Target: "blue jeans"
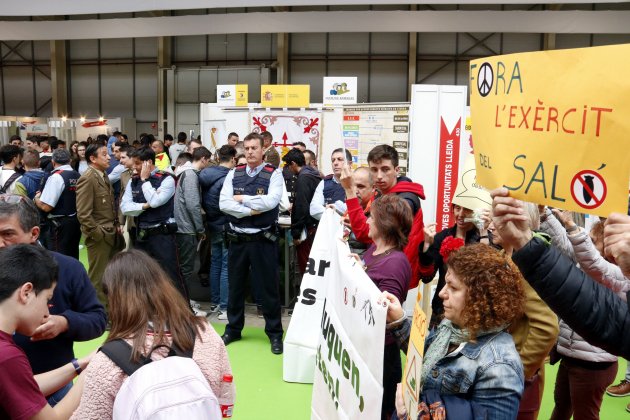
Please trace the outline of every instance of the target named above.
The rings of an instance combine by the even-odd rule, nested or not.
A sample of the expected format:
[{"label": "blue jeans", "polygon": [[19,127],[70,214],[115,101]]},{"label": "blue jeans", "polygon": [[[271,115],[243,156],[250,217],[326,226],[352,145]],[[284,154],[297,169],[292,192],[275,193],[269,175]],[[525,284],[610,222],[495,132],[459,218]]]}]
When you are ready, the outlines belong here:
[{"label": "blue jeans", "polygon": [[223,232],[212,232],[210,237],[211,243],[211,265],[210,269],[211,303],[218,304],[221,311],[226,311],[228,300],[228,249],[223,237]]},{"label": "blue jeans", "polygon": [[53,407],[61,401],[70,390],[72,387],[73,383],[71,382],[66,385],[54,393],[48,396],[47,399],[48,403]]}]

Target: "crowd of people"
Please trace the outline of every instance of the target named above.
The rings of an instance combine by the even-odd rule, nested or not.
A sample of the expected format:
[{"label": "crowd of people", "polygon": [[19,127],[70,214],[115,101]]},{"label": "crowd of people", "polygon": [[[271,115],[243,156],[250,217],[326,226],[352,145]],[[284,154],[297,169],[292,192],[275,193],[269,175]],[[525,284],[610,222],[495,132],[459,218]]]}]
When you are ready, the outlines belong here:
[{"label": "crowd of people", "polygon": [[[630,289],[630,215],[615,214],[594,224],[589,232],[577,225],[571,213],[515,200],[504,188],[492,191],[492,209],[472,208],[454,198],[452,206],[453,226],[437,232],[435,223],[423,224],[424,187],[399,172],[398,151],[387,144],[373,147],[362,166],[352,170],[352,155],[341,147],[330,154],[332,174],[320,173],[315,153],[298,141],[283,157],[276,151],[271,133],[229,134],[225,145],[212,151],[182,133],[159,140],[145,133],[132,142],[121,132],[69,144],[52,136],[22,140],[16,136],[0,149],[0,342],[0,418],[111,418],[124,381],[135,369],[115,358],[121,342],[133,364],[165,359],[172,353],[192,358],[213,395],[225,395],[225,377],[232,374],[225,346],[242,338],[248,290],[263,316],[272,354],[283,354],[279,264],[279,215],[290,214],[290,235],[300,275],[304,273],[319,220],[328,207],[341,214],[349,246],[388,305],[384,346],[382,419],[408,417],[400,387],[402,368],[400,351],[407,350],[411,325],[401,306],[410,289],[437,279],[418,394],[419,418],[454,418],[537,419],[543,392],[545,364],[560,362],[554,390],[553,419],[598,419],[603,395],[630,396],[630,368],[621,384],[611,386],[617,373],[617,356],[630,356],[628,296]],[[228,323],[221,337],[214,332],[198,302],[191,300],[188,288],[196,280],[209,287],[210,312]],[[109,330],[104,351],[76,360],[72,344],[100,337]],[[82,237],[87,252],[88,270],[78,261]]]}]

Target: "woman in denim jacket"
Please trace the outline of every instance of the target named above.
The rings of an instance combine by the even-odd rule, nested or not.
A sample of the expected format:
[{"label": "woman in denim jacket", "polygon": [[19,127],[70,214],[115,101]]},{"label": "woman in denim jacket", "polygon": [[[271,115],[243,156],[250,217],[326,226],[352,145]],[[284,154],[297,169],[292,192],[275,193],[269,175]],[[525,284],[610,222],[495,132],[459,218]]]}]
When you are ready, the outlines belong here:
[{"label": "woman in denim jacket", "polygon": [[[512,322],[521,316],[524,300],[521,274],[514,264],[500,252],[484,244],[477,244],[460,248],[448,255],[448,268],[445,287],[439,292],[445,307],[445,318],[426,340],[421,380],[421,394],[438,392],[447,418],[459,418],[516,419],[524,382],[522,363],[511,336],[505,330]],[[388,320],[399,320],[389,323],[403,351],[407,349],[410,325],[399,303],[390,295],[384,294],[389,301]],[[407,414],[399,392],[397,398],[397,410],[399,419],[406,419]],[[457,413],[449,412],[449,403],[458,400]],[[462,399],[468,402],[467,409],[462,412]],[[423,407],[426,411],[435,412],[435,405],[430,400],[430,411]]]}]

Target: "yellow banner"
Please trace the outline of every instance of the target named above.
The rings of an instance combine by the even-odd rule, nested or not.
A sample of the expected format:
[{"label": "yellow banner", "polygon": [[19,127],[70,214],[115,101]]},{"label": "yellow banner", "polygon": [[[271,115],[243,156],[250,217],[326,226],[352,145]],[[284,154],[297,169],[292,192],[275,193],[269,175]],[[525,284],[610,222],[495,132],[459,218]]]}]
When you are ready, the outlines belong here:
[{"label": "yellow banner", "polygon": [[275,108],[302,108],[310,106],[310,85],[261,85],[261,103],[262,107]]},{"label": "yellow banner", "polygon": [[418,403],[420,393],[421,377],[425,340],[428,328],[427,319],[426,315],[420,306],[421,298],[420,288],[418,288],[418,294],[415,305],[407,354],[406,362],[403,374],[402,386],[403,398],[407,411],[409,420],[418,418]]},{"label": "yellow banner", "polygon": [[470,69],[471,117],[474,121],[473,142],[478,183],[489,189],[504,186],[509,189],[512,196],[528,201],[605,217],[612,211],[627,213],[628,183],[630,172],[630,79],[627,72],[630,67],[630,44],[600,47],[528,53],[491,57],[472,61]]},{"label": "yellow banner", "polygon": [[236,93],[235,98],[235,105],[237,106],[241,106],[246,107],[248,104],[248,85],[244,84],[240,84],[242,85],[235,85],[235,89]]}]

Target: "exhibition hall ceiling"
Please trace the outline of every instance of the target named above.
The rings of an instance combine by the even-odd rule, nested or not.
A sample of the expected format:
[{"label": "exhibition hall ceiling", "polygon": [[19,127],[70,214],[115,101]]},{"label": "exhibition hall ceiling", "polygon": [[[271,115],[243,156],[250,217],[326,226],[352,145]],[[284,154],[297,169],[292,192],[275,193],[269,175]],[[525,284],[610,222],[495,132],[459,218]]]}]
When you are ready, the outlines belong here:
[{"label": "exhibition hall ceiling", "polygon": [[592,1],[582,0],[572,0],[568,1],[554,0],[549,1],[531,0],[504,1],[496,0],[471,0],[463,1],[441,0],[397,0],[393,1],[381,0],[237,0],[130,0],[84,0],[80,1],[74,0],[31,0],[26,2],[14,1],[4,2],[1,14],[3,16],[56,16],[90,14],[103,14],[171,10],[234,8],[280,7],[311,6],[322,6],[345,5],[349,6],[366,5],[389,5],[393,4],[408,5],[445,5],[522,4],[582,4],[605,3],[621,3],[625,0]]}]

